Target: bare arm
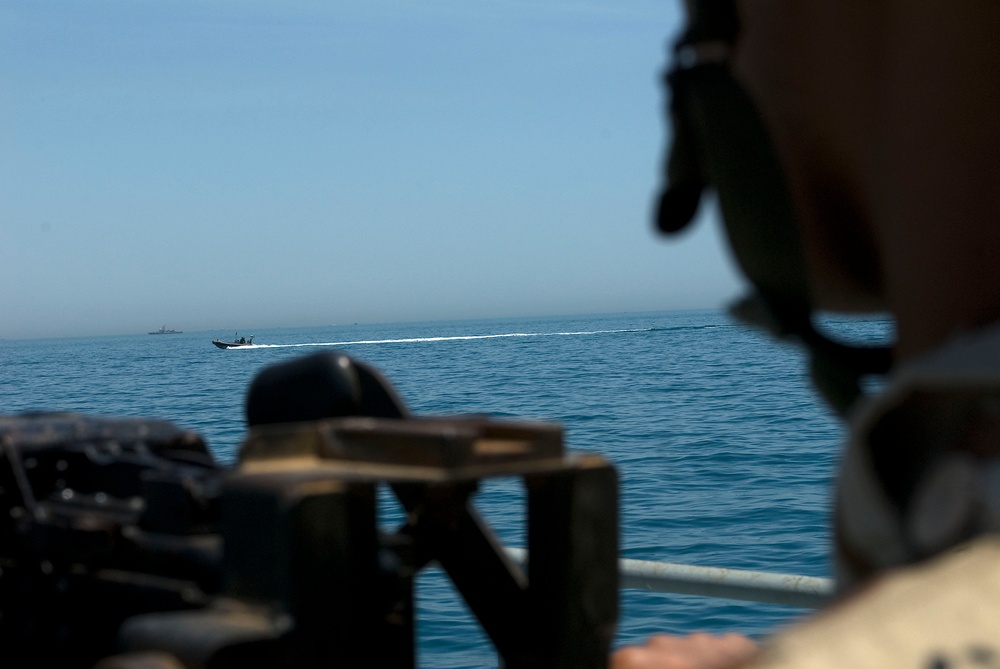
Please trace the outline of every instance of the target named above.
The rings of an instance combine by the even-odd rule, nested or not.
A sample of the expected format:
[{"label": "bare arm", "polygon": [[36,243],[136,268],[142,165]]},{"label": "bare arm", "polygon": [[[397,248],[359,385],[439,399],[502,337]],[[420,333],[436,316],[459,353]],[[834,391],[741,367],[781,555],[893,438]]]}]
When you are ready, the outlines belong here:
[{"label": "bare arm", "polygon": [[613,654],[611,669],[738,669],[757,653],[757,645],[745,636],[733,633],[722,635],[713,635],[699,633],[686,636],[654,635],[644,645],[624,647]]}]

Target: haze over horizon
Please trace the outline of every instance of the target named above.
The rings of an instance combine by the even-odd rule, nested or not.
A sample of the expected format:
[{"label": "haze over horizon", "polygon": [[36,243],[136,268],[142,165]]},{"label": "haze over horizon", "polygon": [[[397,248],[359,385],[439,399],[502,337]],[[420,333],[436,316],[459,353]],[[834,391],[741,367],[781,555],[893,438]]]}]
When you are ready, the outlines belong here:
[{"label": "haze over horizon", "polygon": [[665,132],[660,78],[679,19],[680,2],[466,3],[450,0],[423,3],[214,0],[210,2],[105,0],[40,3],[17,0],[0,4],[0,339],[143,333],[163,326],[186,331],[230,331],[343,323],[384,323],[722,307],[740,288],[713,211],[678,240],[654,236],[649,213],[659,182]]}]

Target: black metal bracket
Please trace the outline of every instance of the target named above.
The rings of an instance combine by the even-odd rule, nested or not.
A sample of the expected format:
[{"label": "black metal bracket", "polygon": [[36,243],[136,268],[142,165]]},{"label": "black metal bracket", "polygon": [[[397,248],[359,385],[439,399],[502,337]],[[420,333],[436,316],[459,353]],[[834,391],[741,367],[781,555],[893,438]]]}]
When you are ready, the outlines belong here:
[{"label": "black metal bracket", "polygon": [[[254,426],[242,449],[239,466],[226,478],[221,498],[221,531],[223,542],[223,596],[203,610],[142,615],[126,621],[121,636],[127,652],[168,652],[189,667],[248,669],[255,667],[415,667],[413,577],[432,561],[444,569],[495,646],[503,668],[606,668],[618,617],[618,491],[616,470],[599,455],[565,453],[561,427],[547,423],[505,422],[482,418],[413,419],[341,418],[312,422]],[[510,559],[471,502],[480,480],[492,477],[519,477],[526,487],[527,566]],[[406,522],[395,533],[378,530],[377,489],[382,483],[391,486],[406,514]]]}]

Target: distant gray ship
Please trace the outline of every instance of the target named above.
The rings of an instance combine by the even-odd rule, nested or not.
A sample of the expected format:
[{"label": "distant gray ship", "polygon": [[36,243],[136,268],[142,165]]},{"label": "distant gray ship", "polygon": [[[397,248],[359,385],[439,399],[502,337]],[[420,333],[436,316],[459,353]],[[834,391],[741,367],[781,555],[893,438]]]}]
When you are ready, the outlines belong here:
[{"label": "distant gray ship", "polygon": [[154,331],[150,331],[148,334],[152,335],[161,334],[179,334],[183,332],[172,329],[167,329],[165,325],[158,330]]}]

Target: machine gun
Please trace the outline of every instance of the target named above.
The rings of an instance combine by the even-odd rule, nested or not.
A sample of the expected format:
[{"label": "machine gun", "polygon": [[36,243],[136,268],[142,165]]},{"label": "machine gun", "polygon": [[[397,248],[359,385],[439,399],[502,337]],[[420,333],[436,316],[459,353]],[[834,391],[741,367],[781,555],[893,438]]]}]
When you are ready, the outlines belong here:
[{"label": "machine gun", "polygon": [[[37,666],[180,669],[243,669],[279,667],[415,667],[413,577],[430,563],[441,565],[489,636],[504,667],[605,668],[617,621],[617,480],[615,470],[599,455],[566,453],[559,425],[472,417],[413,417],[379,373],[344,354],[325,352],[265,368],[254,380],[247,395],[248,433],[234,466],[219,466],[199,436],[165,421],[46,412],[0,418],[0,636],[7,666]],[[526,491],[527,564],[512,561],[471,502],[480,480],[497,476],[522,478]],[[406,514],[401,526],[391,531],[378,527],[378,488],[389,485]]]}]

